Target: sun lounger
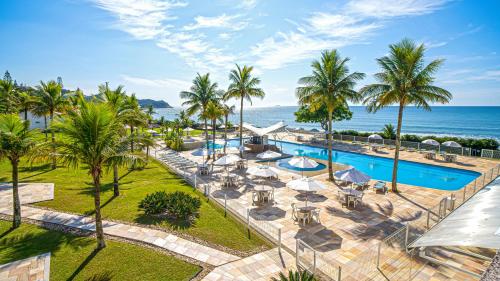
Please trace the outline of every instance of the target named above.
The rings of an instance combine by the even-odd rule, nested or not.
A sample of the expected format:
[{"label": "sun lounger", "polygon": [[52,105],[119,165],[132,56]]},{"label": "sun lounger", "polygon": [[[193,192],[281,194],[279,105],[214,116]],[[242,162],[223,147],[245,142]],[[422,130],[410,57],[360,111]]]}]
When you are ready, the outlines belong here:
[{"label": "sun lounger", "polygon": [[377,193],[377,191],[381,191],[385,194],[387,191],[387,189],[386,182],[382,181],[377,181],[373,186],[373,187]]}]

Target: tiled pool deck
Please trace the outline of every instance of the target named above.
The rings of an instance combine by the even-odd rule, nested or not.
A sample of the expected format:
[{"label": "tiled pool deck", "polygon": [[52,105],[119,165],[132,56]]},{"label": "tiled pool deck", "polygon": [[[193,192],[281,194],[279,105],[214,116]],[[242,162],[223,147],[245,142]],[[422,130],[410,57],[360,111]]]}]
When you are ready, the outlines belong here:
[{"label": "tiled pool deck", "polygon": [[[281,228],[283,246],[295,252],[296,240],[299,238],[315,249],[329,263],[342,266],[342,280],[349,280],[349,276],[359,276],[359,269],[365,267],[367,261],[361,257],[366,256],[367,251],[372,251],[381,240],[408,222],[412,223],[424,221],[426,208],[434,207],[444,196],[448,196],[451,192],[400,184],[399,186],[400,194],[395,194],[390,192],[386,194],[376,193],[371,189],[366,190],[362,205],[354,209],[349,209],[339,203],[336,198],[338,185],[327,181],[327,173],[313,176],[327,185],[328,189],[309,197],[310,204],[320,208],[320,223],[301,226],[291,220],[292,203],[303,204],[304,199],[297,192],[286,187],[285,183],[301,175],[285,171],[280,172],[279,181],[267,182],[275,187],[275,204],[262,207],[252,206],[252,186],[256,184],[255,179],[246,175],[245,170],[233,171],[240,175],[238,188],[224,189],[217,188],[211,190],[212,196],[222,201],[226,193],[228,206],[242,213],[249,209],[252,219]],[[449,163],[425,159],[421,153],[401,151],[401,159],[432,164],[473,170],[484,174],[499,163],[497,162],[479,158],[459,157],[457,163]],[[421,271],[416,280],[439,280],[449,278],[457,280],[475,280],[464,274],[445,269],[440,270],[426,265]],[[378,154],[360,146],[344,143],[336,143],[334,148],[387,157],[391,157],[394,151],[382,149]],[[216,168],[214,175],[198,178],[204,182],[218,183],[224,168]],[[196,157],[184,151],[182,155],[197,162],[202,162],[202,157]],[[461,266],[470,269],[480,268],[484,266],[470,262]],[[389,271],[398,271],[398,266],[385,268]],[[249,166],[258,165],[253,161],[249,161]],[[389,259],[386,264],[392,264]],[[188,172],[194,172],[193,168]],[[461,194],[459,189],[457,195]]]}]

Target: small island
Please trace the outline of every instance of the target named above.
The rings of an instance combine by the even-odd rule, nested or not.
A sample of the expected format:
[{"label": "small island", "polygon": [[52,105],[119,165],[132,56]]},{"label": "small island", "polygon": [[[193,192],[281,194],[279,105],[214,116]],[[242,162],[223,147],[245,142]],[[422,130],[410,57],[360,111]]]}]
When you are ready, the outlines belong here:
[{"label": "small island", "polygon": [[151,105],[155,108],[173,108],[168,103],[162,100],[143,99],[139,99],[138,101],[141,107],[143,108],[147,107]]}]

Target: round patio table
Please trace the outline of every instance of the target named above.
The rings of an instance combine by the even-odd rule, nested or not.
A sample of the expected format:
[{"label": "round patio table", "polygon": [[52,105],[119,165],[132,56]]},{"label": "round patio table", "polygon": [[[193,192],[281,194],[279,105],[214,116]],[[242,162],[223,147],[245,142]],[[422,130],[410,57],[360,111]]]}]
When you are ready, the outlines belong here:
[{"label": "round patio table", "polygon": [[264,202],[266,197],[269,198],[269,194],[272,190],[272,188],[273,187],[264,185],[254,186],[254,190],[257,194],[258,202],[260,203]]}]

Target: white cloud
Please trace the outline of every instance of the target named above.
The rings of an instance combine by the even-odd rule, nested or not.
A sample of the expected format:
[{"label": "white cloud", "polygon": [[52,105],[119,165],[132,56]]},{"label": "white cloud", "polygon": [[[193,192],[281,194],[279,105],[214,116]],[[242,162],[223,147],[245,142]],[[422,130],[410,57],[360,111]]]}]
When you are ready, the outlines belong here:
[{"label": "white cloud", "polygon": [[248,26],[248,21],[241,19],[241,15],[226,15],[224,12],[221,16],[212,17],[198,16],[194,18],[195,23],[184,26],[184,30],[192,30],[206,28],[227,28],[233,30],[241,30]]},{"label": "white cloud", "polygon": [[218,37],[223,40],[227,40],[231,39],[231,34],[227,33],[220,33]]},{"label": "white cloud", "polygon": [[427,14],[431,13],[439,9],[450,0],[350,0],[346,6],[346,12],[355,14],[366,17],[385,18],[404,16],[411,16]]},{"label": "white cloud", "polygon": [[248,9],[252,9],[258,4],[258,0],[241,0],[241,2],[238,6],[239,8]]},{"label": "white cloud", "polygon": [[188,4],[184,2],[177,2],[162,0],[144,0],[140,1],[128,0],[94,0],[95,4],[102,9],[110,12],[118,18],[117,28],[131,34],[134,38],[142,40],[155,38],[155,37],[165,33],[168,26],[164,24],[165,21],[175,19],[175,17],[169,15],[169,10],[180,7],[184,7]]}]

